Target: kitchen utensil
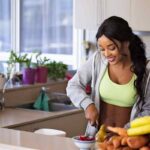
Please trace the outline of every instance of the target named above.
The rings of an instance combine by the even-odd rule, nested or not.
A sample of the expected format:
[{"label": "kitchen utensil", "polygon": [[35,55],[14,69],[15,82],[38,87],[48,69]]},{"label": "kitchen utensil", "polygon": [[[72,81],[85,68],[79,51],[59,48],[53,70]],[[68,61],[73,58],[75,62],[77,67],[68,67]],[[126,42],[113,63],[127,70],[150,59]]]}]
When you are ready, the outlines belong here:
[{"label": "kitchen utensil", "polygon": [[97,134],[98,128],[96,124],[92,126],[90,123],[91,122],[88,122],[85,132],[84,136],[85,135],[87,137],[95,137],[96,132]]}]

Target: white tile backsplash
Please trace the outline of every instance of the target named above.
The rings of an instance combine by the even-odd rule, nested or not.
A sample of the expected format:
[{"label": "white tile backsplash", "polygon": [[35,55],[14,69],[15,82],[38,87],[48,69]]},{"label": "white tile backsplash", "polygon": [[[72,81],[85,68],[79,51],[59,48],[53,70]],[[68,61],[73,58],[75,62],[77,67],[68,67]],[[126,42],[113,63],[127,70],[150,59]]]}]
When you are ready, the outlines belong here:
[{"label": "white tile backsplash", "polygon": [[138,34],[141,38],[145,44],[146,46],[146,55],[149,60],[150,58],[150,32],[135,32],[135,34]]}]

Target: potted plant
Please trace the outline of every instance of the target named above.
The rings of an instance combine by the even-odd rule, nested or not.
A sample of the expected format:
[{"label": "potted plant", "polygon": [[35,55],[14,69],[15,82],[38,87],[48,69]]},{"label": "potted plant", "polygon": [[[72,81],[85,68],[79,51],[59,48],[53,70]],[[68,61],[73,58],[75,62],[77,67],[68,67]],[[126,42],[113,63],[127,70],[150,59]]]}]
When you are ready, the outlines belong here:
[{"label": "potted plant", "polygon": [[11,51],[9,59],[8,64],[14,64],[19,63],[22,67],[23,65],[22,74],[22,80],[23,84],[34,84],[35,80],[35,69],[33,68],[31,68],[32,60],[32,56],[29,58],[27,58],[28,54],[19,55],[18,56],[16,52],[12,51]]},{"label": "potted plant", "polygon": [[35,82],[36,69],[35,68],[31,68],[31,63],[32,65],[31,59],[32,61],[32,55],[30,58],[26,58],[24,62],[25,66],[22,71],[23,77],[22,76],[23,84],[34,84]]},{"label": "potted plant", "polygon": [[48,77],[53,80],[64,79],[66,75],[66,72],[68,68],[67,69],[67,65],[61,62],[52,61],[48,63],[47,62],[48,73]]},{"label": "potted plant", "polygon": [[36,56],[37,65],[36,74],[36,82],[39,83],[46,83],[47,81],[48,75],[48,71],[47,64],[49,60],[49,59],[45,57],[41,57],[41,52],[39,52]]}]

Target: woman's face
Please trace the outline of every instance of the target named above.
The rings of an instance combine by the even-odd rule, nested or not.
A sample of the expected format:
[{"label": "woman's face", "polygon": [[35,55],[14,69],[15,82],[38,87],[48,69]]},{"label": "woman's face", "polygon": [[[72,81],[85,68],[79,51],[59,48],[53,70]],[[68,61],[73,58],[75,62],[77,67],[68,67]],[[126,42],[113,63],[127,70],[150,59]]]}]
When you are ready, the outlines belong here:
[{"label": "woman's face", "polygon": [[124,61],[125,56],[129,56],[128,42],[126,42],[120,43],[119,41],[115,40],[114,39],[115,43],[109,39],[104,35],[102,36],[98,39],[98,45],[101,52],[108,61],[109,63],[113,65],[116,64],[117,64]]}]

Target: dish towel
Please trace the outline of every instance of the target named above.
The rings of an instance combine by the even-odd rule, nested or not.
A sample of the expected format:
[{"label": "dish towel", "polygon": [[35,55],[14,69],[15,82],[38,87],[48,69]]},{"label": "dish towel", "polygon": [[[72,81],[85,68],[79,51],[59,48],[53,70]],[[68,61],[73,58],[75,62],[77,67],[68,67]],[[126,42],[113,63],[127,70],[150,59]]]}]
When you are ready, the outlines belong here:
[{"label": "dish towel", "polygon": [[34,108],[40,110],[49,111],[49,98],[45,91],[43,89],[40,93],[40,94],[36,100],[33,106]]}]

